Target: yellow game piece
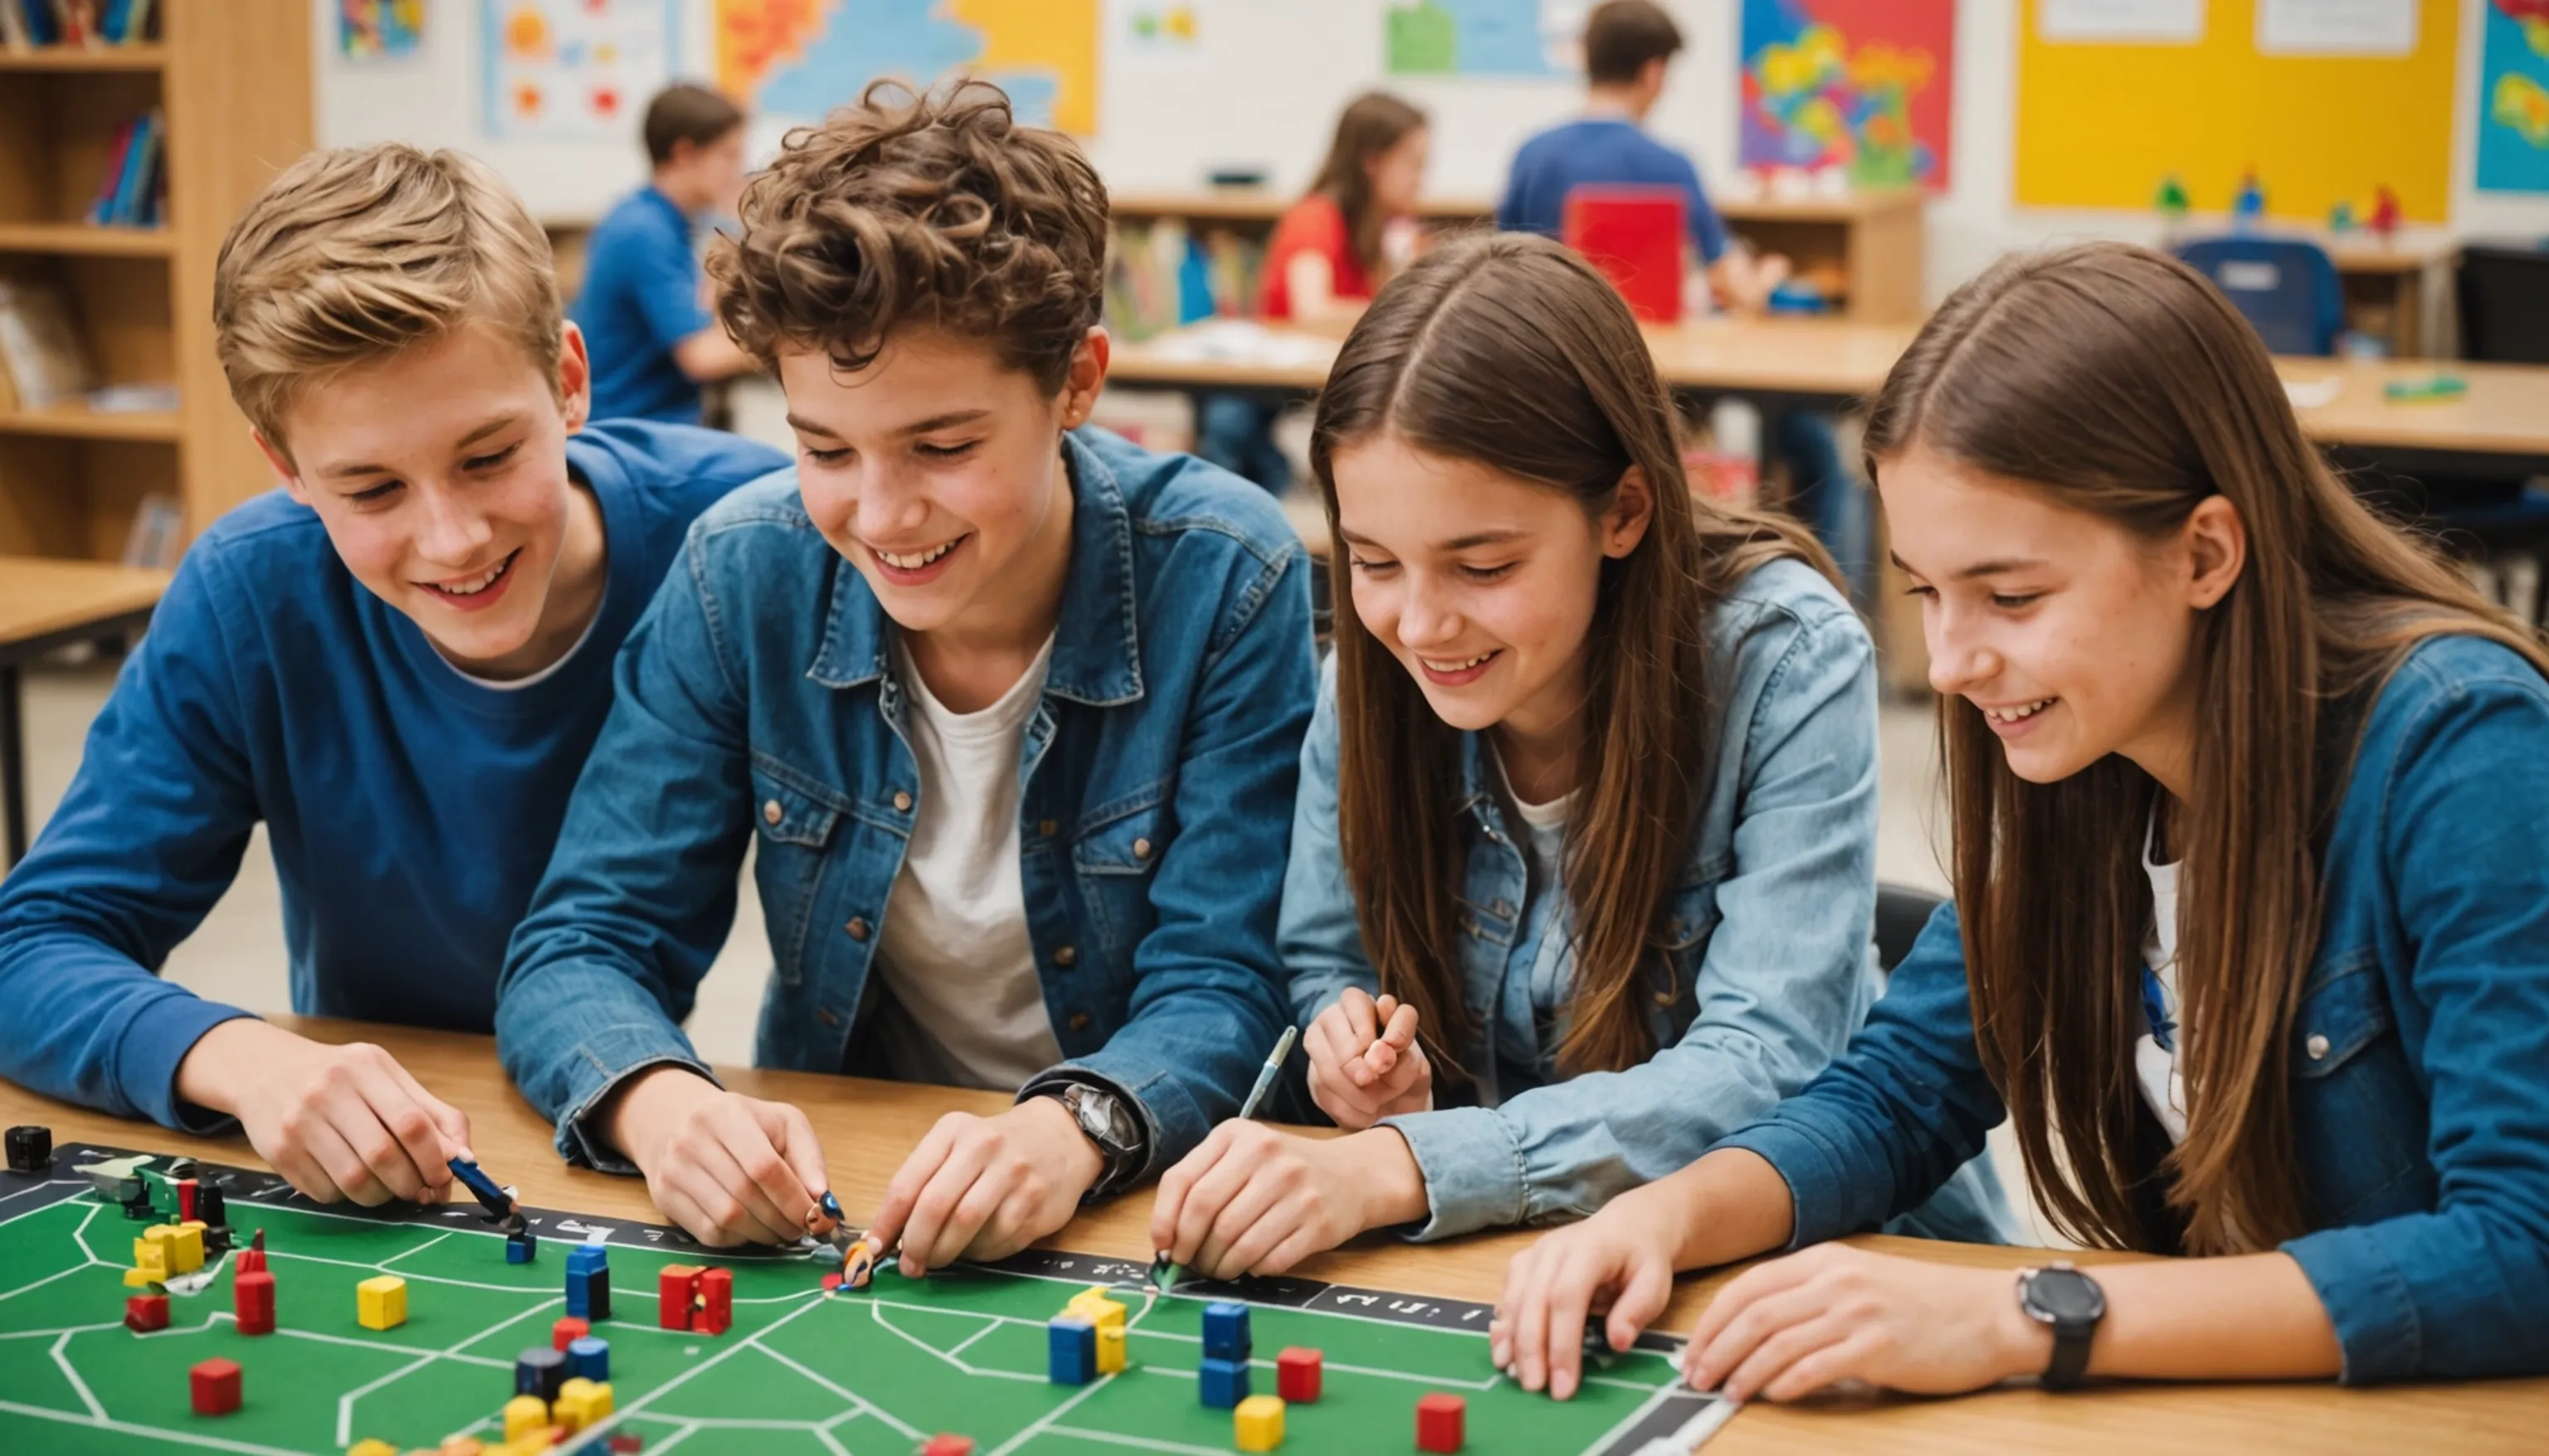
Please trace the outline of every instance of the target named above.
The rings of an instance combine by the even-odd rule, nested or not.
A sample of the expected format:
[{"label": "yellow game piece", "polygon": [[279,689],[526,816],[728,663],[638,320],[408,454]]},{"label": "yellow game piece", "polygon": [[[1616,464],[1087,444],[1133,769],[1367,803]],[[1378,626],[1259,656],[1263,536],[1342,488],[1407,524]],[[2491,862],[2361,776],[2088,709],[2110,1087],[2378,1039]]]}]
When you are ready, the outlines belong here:
[{"label": "yellow game piece", "polygon": [[1067,1308],[1067,1313],[1078,1316],[1102,1329],[1110,1324],[1121,1327],[1126,1323],[1126,1307],[1102,1291],[1091,1290],[1074,1297]]},{"label": "yellow game piece", "polygon": [[592,1425],[608,1417],[613,1412],[613,1396],[609,1383],[579,1377],[565,1381],[552,1410],[557,1423],[566,1427],[571,1433]]},{"label": "yellow game piece", "polygon": [[376,1438],[367,1438],[358,1441],[346,1449],[346,1456],[398,1456],[398,1449],[389,1442]]},{"label": "yellow game piece", "polygon": [[358,1303],[358,1322],[364,1327],[376,1330],[387,1330],[403,1324],[407,1319],[407,1286],[401,1277],[390,1275],[381,1275],[359,1282],[356,1287]]},{"label": "yellow game piece", "polygon": [[154,1277],[148,1269],[139,1267],[123,1271],[123,1282],[126,1287],[135,1288],[144,1288],[155,1283],[165,1283],[164,1278]]},{"label": "yellow game piece", "polygon": [[1126,1326],[1120,1322],[1098,1325],[1096,1332],[1096,1367],[1100,1374],[1122,1373],[1127,1367]]},{"label": "yellow game piece", "polygon": [[1234,1437],[1236,1446],[1243,1452],[1272,1452],[1281,1445],[1284,1434],[1284,1402],[1272,1395],[1254,1395],[1240,1402],[1234,1410]]},{"label": "yellow game piece", "polygon": [[171,1226],[169,1269],[172,1274],[188,1273],[202,1268],[205,1261],[204,1233],[205,1226],[198,1221]]},{"label": "yellow game piece", "polygon": [[517,1442],[545,1429],[550,1423],[549,1406],[536,1396],[524,1394],[514,1397],[503,1408],[503,1419],[507,1442]]},{"label": "yellow game piece", "polygon": [[174,1230],[164,1226],[154,1226],[134,1239],[134,1261],[137,1268],[146,1271],[153,1281],[164,1282],[171,1274]]},{"label": "yellow game piece", "polygon": [[446,1438],[436,1450],[436,1456],[485,1456],[485,1449],[482,1441],[467,1435],[454,1435]]}]

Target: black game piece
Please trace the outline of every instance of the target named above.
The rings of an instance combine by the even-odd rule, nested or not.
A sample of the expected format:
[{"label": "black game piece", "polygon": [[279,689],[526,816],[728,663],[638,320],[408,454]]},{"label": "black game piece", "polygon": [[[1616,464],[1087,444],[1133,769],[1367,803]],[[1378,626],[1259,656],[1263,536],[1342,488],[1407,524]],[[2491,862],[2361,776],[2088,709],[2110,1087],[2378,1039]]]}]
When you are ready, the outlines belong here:
[{"label": "black game piece", "polygon": [[522,1350],[518,1357],[516,1372],[516,1394],[536,1396],[544,1402],[555,1402],[565,1378],[566,1356],[551,1347],[534,1346]]},{"label": "black game piece", "polygon": [[124,1215],[129,1221],[155,1222],[160,1217],[145,1184],[138,1197],[122,1204]]},{"label": "black game piece", "polygon": [[1587,1316],[1580,1352],[1584,1360],[1597,1363],[1606,1368],[1613,1362],[1617,1354],[1610,1345],[1607,1334],[1607,1315]]},{"label": "black game piece", "polygon": [[40,1173],[49,1168],[51,1160],[51,1134],[49,1128],[36,1125],[10,1127],[5,1134],[6,1164],[10,1171],[21,1173]]},{"label": "black game piece", "polygon": [[196,1198],[196,1219],[208,1226],[208,1230],[220,1230],[226,1238],[228,1229],[224,1195],[220,1185],[199,1181]]}]

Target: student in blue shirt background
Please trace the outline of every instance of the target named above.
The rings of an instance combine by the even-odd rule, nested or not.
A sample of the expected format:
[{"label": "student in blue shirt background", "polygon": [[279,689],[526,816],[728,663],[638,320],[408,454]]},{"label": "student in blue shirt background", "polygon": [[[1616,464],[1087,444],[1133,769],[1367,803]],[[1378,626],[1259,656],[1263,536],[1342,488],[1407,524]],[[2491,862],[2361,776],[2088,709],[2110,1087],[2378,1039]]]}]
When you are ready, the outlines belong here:
[{"label": "student in blue shirt background", "polygon": [[372,1204],[438,1194],[469,1125],[376,1046],[321,1045],[191,993],[156,973],[229,888],[258,823],[266,825],[282,893],[293,1006],[297,1013],[487,1032],[505,946],[549,857],[571,784],[611,706],[611,663],[698,513],[731,487],[785,463],[777,451],[705,430],[637,423],[584,429],[589,368],[578,330],[562,321],[544,234],[490,170],[466,157],[395,144],[313,154],[282,174],[232,229],[216,271],[217,345],[233,394],[285,486],[232,510],[197,538],[91,732],[69,792],[0,895],[0,1077],[44,1093],[207,1136],[237,1123],[257,1152],[305,1195]]},{"label": "student in blue shirt background", "polygon": [[[1588,85],[1585,115],[1533,136],[1517,152],[1497,214],[1498,228],[1559,237],[1566,196],[1584,185],[1646,185],[1679,188],[1684,195],[1689,240],[1720,303],[1736,313],[1759,312],[1789,273],[1790,262],[1780,255],[1753,255],[1726,230],[1689,155],[1647,133],[1644,124],[1660,97],[1669,64],[1685,44],[1675,21],[1651,0],[1604,0],[1587,18],[1583,44]],[[1815,414],[1785,410],[1770,420],[1773,443],[1793,478],[1792,507],[1834,555],[1854,592],[1864,603],[1872,586],[1862,501],[1839,450],[1831,421]]]},{"label": "student in blue shirt background", "polygon": [[697,85],[674,85],[658,95],[648,107],[642,130],[653,170],[649,183],[615,205],[589,238],[585,279],[568,315],[583,330],[593,362],[593,417],[700,423],[703,385],[750,371],[754,362],[718,327],[708,307],[695,241],[702,218],[733,212],[743,184],[745,114],[722,94]]}]

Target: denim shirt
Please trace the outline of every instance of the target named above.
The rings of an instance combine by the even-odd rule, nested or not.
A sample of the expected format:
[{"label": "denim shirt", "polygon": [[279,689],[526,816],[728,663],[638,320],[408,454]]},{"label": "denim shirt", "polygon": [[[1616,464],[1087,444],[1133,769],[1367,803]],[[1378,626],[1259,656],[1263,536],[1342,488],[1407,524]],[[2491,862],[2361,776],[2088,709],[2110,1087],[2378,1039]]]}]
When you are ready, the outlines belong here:
[{"label": "denim shirt", "polygon": [[[2282,1246],[2310,1279],[2337,1331],[2344,1382],[2549,1373],[2549,863],[2539,837],[2549,821],[2549,683],[2509,649],[2474,637],[2438,637],[2415,647],[2381,689],[2365,723],[2323,861],[2320,938],[2300,995],[2288,1049],[2295,1151],[2315,1228]],[[1848,1052],[1803,1093],[1720,1145],[1747,1147],[1774,1164],[1795,1198],[1794,1247],[1862,1229],[1919,1199],[1975,1150],[2006,1112],[1979,1065],[1957,921],[1951,905],[1935,915]]]},{"label": "denim shirt", "polygon": [[[1461,1057],[1475,1079],[1472,1104],[1384,1120],[1405,1138],[1424,1175],[1432,1213],[1416,1238],[1587,1215],[1618,1194],[1670,1173],[1809,1081],[1843,1046],[1878,994],[1872,945],[1877,789],[1875,674],[1868,634],[1837,591],[1809,566],[1784,560],[1753,570],[1717,603],[1706,626],[1713,699],[1724,707],[1681,872],[1637,990],[1657,1053],[1637,1067],[1564,1079],[1556,1064],[1565,986],[1547,985],[1546,937],[1572,934],[1562,886],[1532,897],[1525,855],[1501,807],[1495,765],[1478,734],[1463,734],[1463,794],[1456,807],[1467,860],[1457,913],[1464,1009],[1478,1032]],[[1377,990],[1339,853],[1335,665],[1329,665],[1306,747],[1279,931],[1295,1016],[1304,1028],[1349,986]],[[1925,1231],[1985,1242],[2005,1237],[1997,1190],[1968,1181]]]},{"label": "denim shirt", "polygon": [[[551,866],[510,948],[496,1016],[500,1055],[527,1099],[556,1123],[561,1153],[611,1169],[628,1165],[581,1121],[610,1089],[638,1068],[671,1061],[707,1073],[679,1027],[731,923],[739,866],[750,844],[775,965],[759,1024],[757,1062],[801,1071],[868,1070],[882,977],[869,974],[922,787],[904,734],[909,691],[894,675],[893,625],[862,577],[809,523],[791,468],[746,487],[703,517],[617,665],[618,699],[577,786]],[[1145,1122],[1149,1174],[1180,1156],[1236,1108],[1285,1023],[1274,928],[1298,747],[1315,689],[1306,554],[1273,502],[1253,486],[1187,457],[1152,455],[1097,429],[1065,437],[1075,507],[1072,550],[1048,675],[1020,748],[1021,871],[1028,928],[1050,1020],[1067,1061],[1021,1088],[1022,1097],[1057,1077],[1099,1082],[1128,1097]]]}]

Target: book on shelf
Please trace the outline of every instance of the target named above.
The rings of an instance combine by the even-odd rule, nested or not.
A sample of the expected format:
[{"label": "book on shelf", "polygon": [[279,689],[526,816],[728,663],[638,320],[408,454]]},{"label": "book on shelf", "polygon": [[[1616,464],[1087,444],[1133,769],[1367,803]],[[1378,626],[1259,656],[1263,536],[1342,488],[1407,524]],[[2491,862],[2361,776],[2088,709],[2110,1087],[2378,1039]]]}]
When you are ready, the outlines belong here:
[{"label": "book on shelf", "polygon": [[14,50],[52,46],[88,47],[121,46],[150,40],[156,0],[0,0],[0,44]]},{"label": "book on shelf", "polygon": [[87,221],[95,226],[155,227],[163,220],[165,184],[164,169],[165,128],[163,113],[155,109],[119,130],[100,190],[87,212]]},{"label": "book on shelf", "polygon": [[13,409],[41,411],[85,395],[94,387],[94,372],[64,295],[47,285],[0,279],[0,373],[6,374],[15,396]]}]

